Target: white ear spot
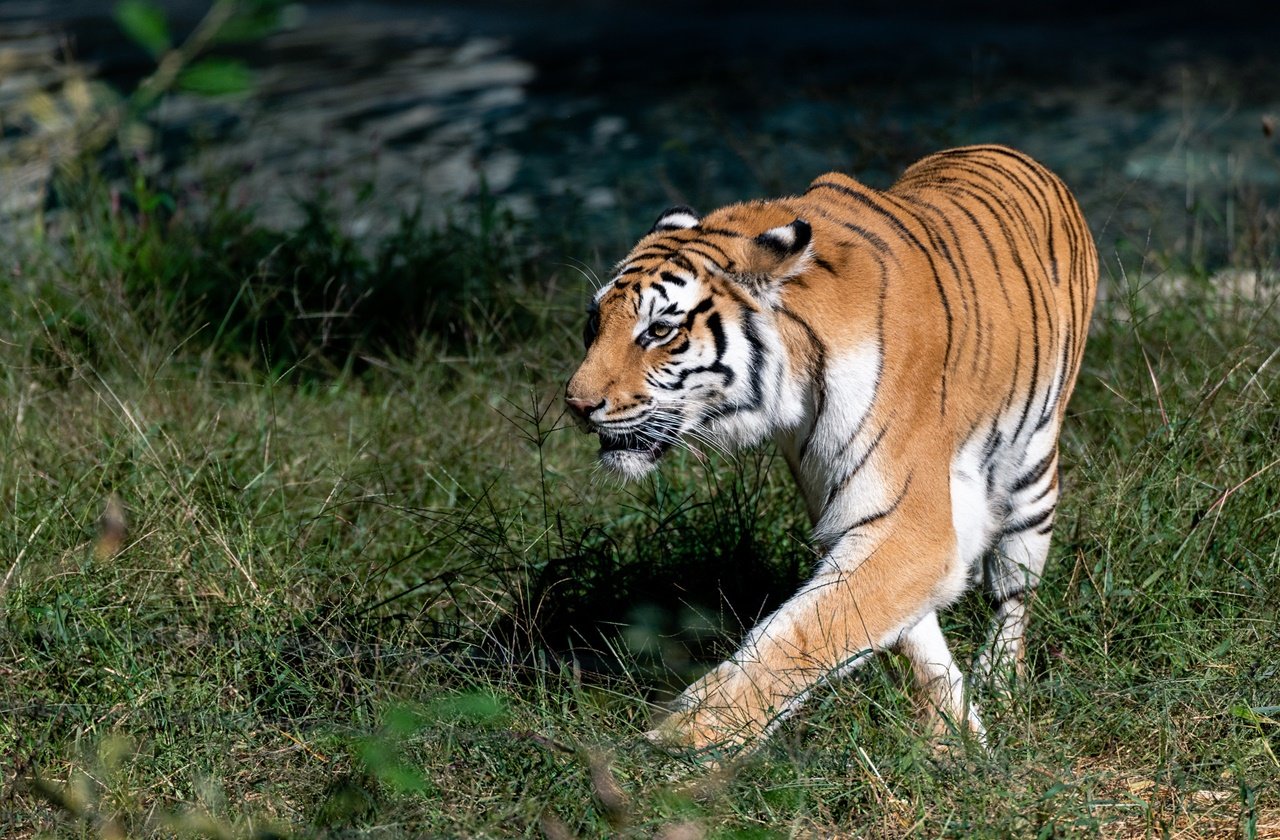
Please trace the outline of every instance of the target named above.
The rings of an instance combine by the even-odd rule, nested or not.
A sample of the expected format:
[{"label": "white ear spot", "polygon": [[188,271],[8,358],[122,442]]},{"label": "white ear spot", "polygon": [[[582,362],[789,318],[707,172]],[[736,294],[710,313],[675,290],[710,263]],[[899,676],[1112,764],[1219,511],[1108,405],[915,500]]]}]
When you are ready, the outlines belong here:
[{"label": "white ear spot", "polygon": [[700,218],[696,212],[687,206],[678,206],[666,210],[657,220],[649,233],[665,231],[695,228],[700,222]]},{"label": "white ear spot", "polygon": [[780,250],[787,251],[793,246],[795,239],[795,232],[790,225],[785,225],[774,228],[767,231],[762,235],[762,239],[770,240]]},{"label": "white ear spot", "polygon": [[797,219],[791,223],[770,229],[757,236],[755,240],[759,245],[772,251],[781,256],[789,256],[800,252],[809,244],[812,234],[811,226],[802,219]]}]

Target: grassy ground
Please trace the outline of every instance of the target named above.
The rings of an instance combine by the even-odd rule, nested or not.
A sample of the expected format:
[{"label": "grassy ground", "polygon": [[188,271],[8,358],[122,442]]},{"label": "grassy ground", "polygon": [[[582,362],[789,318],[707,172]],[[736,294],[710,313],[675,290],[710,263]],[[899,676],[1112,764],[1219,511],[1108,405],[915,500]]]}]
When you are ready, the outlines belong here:
[{"label": "grassy ground", "polygon": [[[985,703],[992,750],[938,752],[921,737],[897,664],[877,665],[820,693],[758,756],[713,777],[638,744],[650,710],[796,584],[813,558],[789,480],[767,452],[703,464],[676,456],[654,483],[622,489],[592,472],[593,443],[561,426],[559,392],[578,355],[579,312],[588,287],[572,258],[602,266],[624,246],[537,237],[481,201],[442,232],[415,223],[381,245],[348,241],[318,207],[308,226],[285,236],[257,231],[247,213],[222,205],[201,218],[142,188],[118,201],[91,186],[68,196],[62,217],[5,257],[0,349],[0,763],[3,836],[601,836],[1280,836],[1280,289],[1237,294],[1166,253],[1113,258],[1064,441],[1065,495],[1049,572],[1034,605],[1029,679],[1009,700]],[[987,608],[968,599],[943,619],[957,641],[977,636]]]}]

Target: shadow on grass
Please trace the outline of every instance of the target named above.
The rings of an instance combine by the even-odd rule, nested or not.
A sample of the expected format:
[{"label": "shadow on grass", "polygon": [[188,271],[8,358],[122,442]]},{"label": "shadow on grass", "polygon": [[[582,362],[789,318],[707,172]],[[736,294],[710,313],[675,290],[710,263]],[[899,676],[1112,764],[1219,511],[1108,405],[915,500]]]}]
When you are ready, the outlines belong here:
[{"label": "shadow on grass", "polygon": [[661,486],[634,526],[615,534],[598,526],[572,535],[557,518],[559,549],[528,576],[527,589],[494,635],[514,651],[540,648],[579,670],[607,674],[634,668],[653,680],[681,683],[729,652],[749,628],[789,597],[811,570],[813,557],[802,540],[791,537],[764,504],[764,478],[770,459],[758,457],[720,486],[707,501],[663,500]]},{"label": "shadow on grass", "polygon": [[[391,357],[409,357],[424,339],[448,353],[467,353],[502,341],[520,341],[545,332],[548,325],[529,291],[538,258],[522,226],[485,191],[437,223],[428,222],[433,209],[421,205],[402,215],[393,229],[382,235],[359,236],[341,225],[324,194],[299,203],[305,220],[295,229],[280,232],[258,225],[251,210],[234,202],[223,188],[200,200],[186,201],[139,177],[130,191],[109,190],[97,183],[63,183],[59,194],[63,217],[77,243],[77,262],[67,273],[96,278],[104,285],[101,297],[136,315],[147,329],[206,351],[215,360],[264,360],[269,370],[311,376],[360,371]],[[93,364],[110,355],[113,335],[103,332],[101,314],[87,308],[81,295],[50,292],[43,296],[49,307],[47,322],[71,351]]]},{"label": "shadow on grass", "polygon": [[[511,526],[512,511],[486,495],[464,509],[444,513],[435,521],[447,528],[464,558],[367,607],[369,621],[420,621],[410,605],[416,593],[429,589],[458,594],[456,620],[429,621],[449,659],[484,672],[497,666],[538,679],[551,672],[572,673],[577,680],[611,682],[621,678],[642,692],[675,690],[733,649],[746,631],[790,596],[810,573],[814,554],[795,533],[794,513],[769,495],[775,488],[768,478],[772,457],[750,455],[742,465],[716,478],[716,488],[674,488],[660,477],[626,509],[621,523],[584,522],[582,509],[547,510],[539,546],[528,546]],[[468,608],[461,594],[470,586],[496,580],[503,581],[500,609],[488,602]]]}]

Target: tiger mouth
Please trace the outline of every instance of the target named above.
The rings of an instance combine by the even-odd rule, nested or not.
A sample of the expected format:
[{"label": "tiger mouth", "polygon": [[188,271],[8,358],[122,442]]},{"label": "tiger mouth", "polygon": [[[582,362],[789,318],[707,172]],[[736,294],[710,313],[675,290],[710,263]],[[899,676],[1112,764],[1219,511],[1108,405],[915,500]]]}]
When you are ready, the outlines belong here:
[{"label": "tiger mouth", "polygon": [[626,454],[639,456],[655,463],[672,446],[669,442],[662,440],[657,440],[641,433],[631,433],[613,434],[600,431],[600,457],[613,454]]}]

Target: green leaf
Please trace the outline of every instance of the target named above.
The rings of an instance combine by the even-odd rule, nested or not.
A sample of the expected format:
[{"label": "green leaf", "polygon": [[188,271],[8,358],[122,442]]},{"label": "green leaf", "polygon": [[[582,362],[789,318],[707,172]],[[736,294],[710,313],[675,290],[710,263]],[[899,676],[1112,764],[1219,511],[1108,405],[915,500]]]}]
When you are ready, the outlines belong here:
[{"label": "green leaf", "polygon": [[282,0],[240,0],[235,9],[235,14],[223,24],[216,34],[214,40],[220,43],[233,43],[259,40],[280,28],[283,5]]},{"label": "green leaf", "polygon": [[195,63],[181,72],[177,80],[178,87],[191,92],[208,95],[226,95],[244,92],[253,85],[254,76],[251,70],[239,60],[208,58]]},{"label": "green leaf", "polygon": [[432,787],[423,773],[406,762],[400,756],[399,738],[379,736],[358,740],[355,745],[355,754],[370,773],[397,792],[404,793],[426,793],[431,791]]},{"label": "green leaf", "polygon": [[452,695],[439,698],[430,704],[424,712],[427,718],[450,723],[464,723],[482,727],[503,725],[508,715],[507,706],[499,696],[483,691],[470,693]]},{"label": "green leaf", "polygon": [[423,773],[402,762],[397,762],[377,769],[378,778],[397,792],[406,793],[425,793],[430,791],[431,787]]},{"label": "green leaf", "polygon": [[418,714],[412,709],[405,706],[397,706],[388,710],[384,717],[383,728],[390,736],[397,738],[406,738],[416,734],[423,726],[423,722]]},{"label": "green leaf", "polygon": [[128,37],[155,58],[170,48],[171,40],[164,11],[156,4],[147,0],[121,0],[115,6],[113,11],[115,20]]},{"label": "green leaf", "polygon": [[1237,718],[1255,724],[1276,724],[1280,722],[1271,716],[1280,710],[1280,706],[1262,706],[1252,707],[1242,704],[1237,704],[1231,708],[1231,714]]}]

